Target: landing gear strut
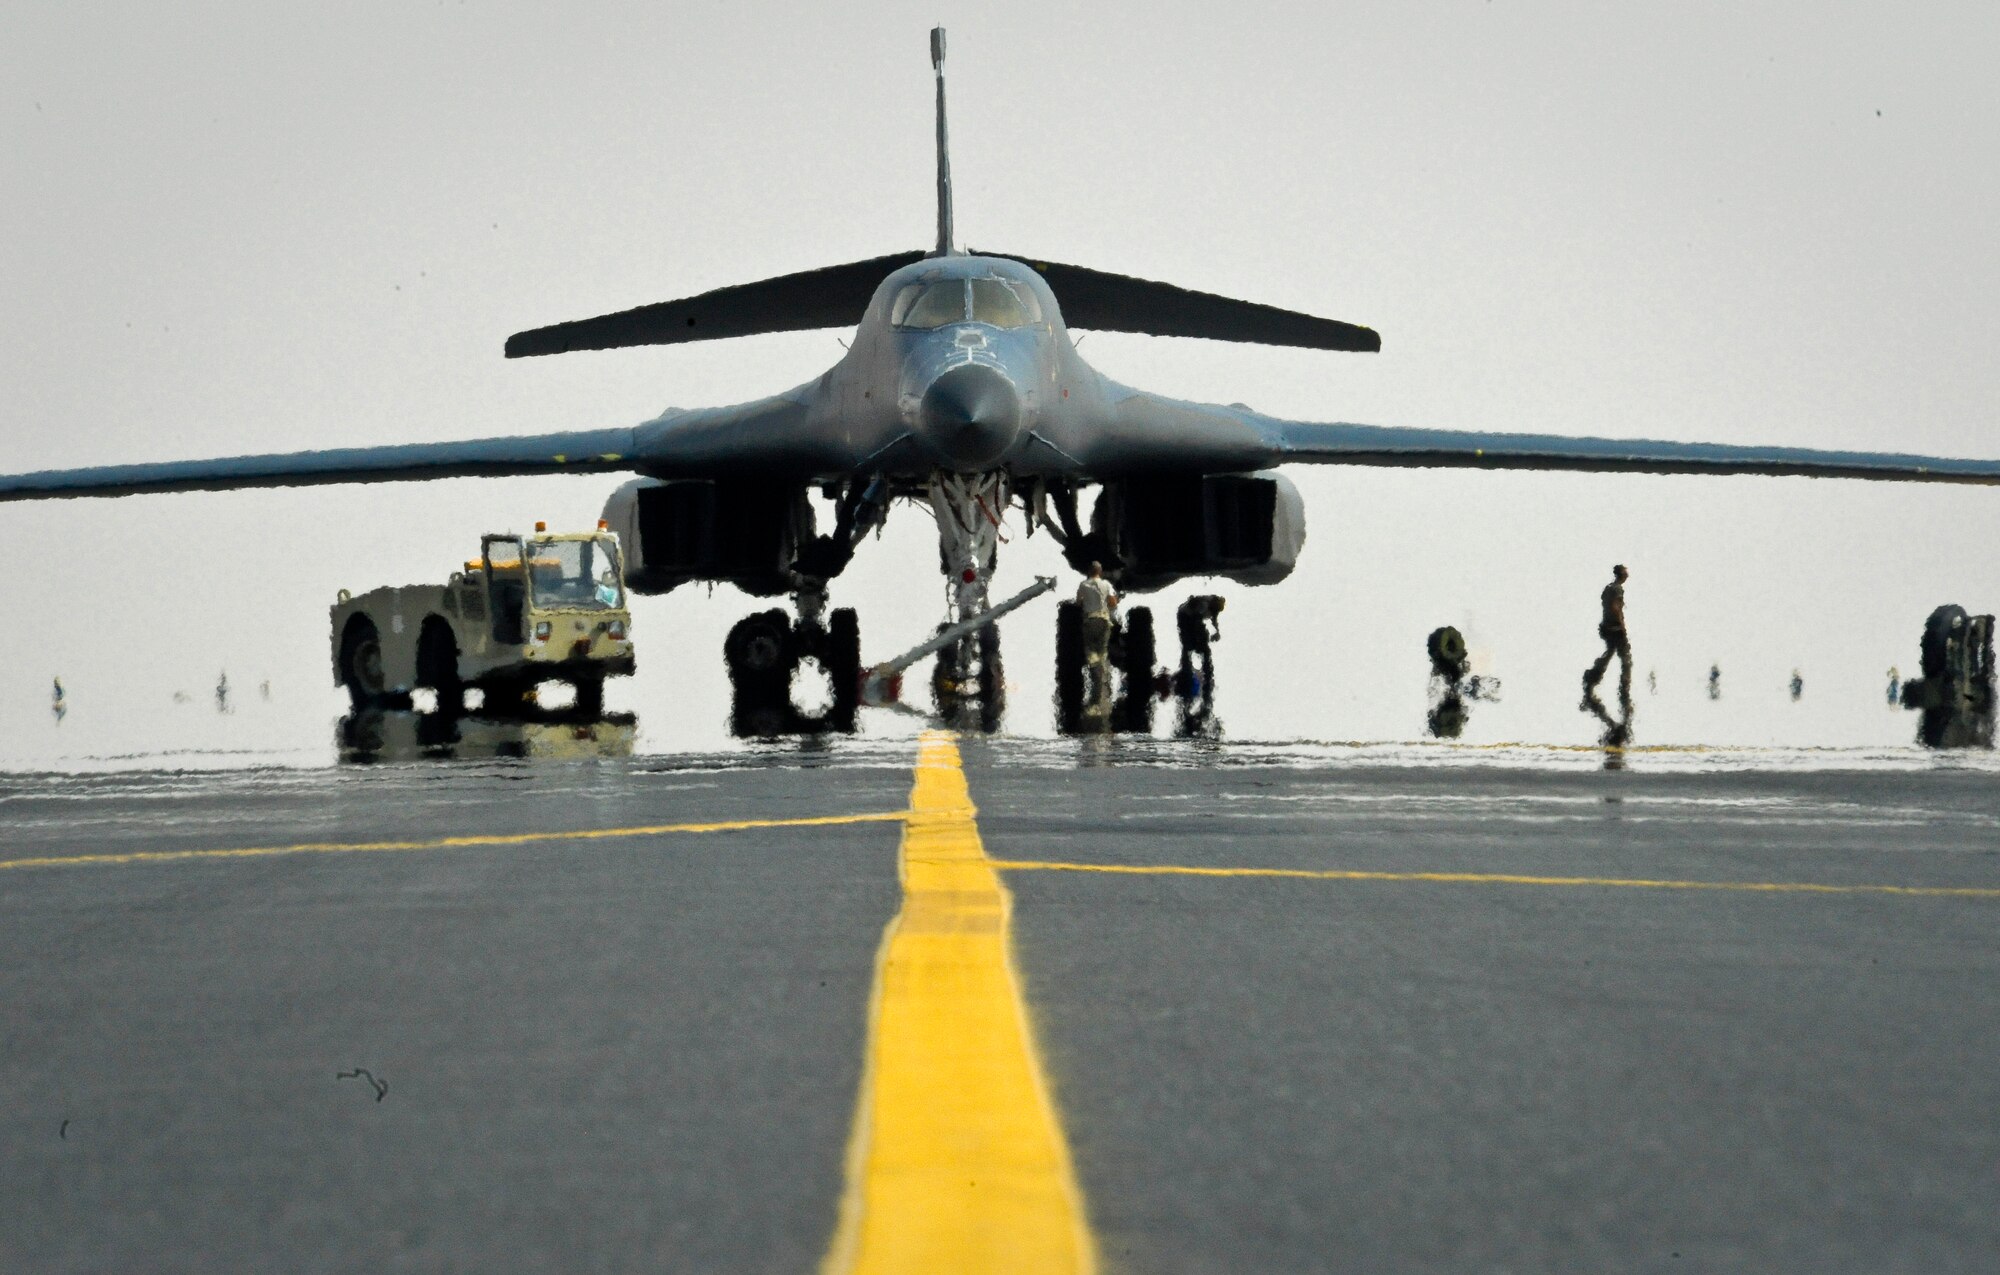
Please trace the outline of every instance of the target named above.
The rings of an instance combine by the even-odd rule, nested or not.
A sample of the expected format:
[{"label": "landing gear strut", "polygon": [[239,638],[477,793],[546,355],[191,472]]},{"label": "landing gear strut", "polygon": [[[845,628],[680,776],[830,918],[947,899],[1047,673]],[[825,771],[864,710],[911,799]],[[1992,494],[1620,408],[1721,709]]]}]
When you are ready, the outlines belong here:
[{"label": "landing gear strut", "polygon": [[[855,732],[860,694],[859,622],[852,608],[827,609],[827,583],[847,567],[860,540],[884,520],[891,495],[888,485],[878,474],[854,480],[826,493],[836,501],[835,527],[830,535],[813,537],[801,544],[789,568],[796,617],[776,608],[745,617],[734,626],[724,642],[724,656],[732,688],[730,730],[739,737]],[[795,682],[806,665],[815,664],[830,684],[826,705],[803,710],[794,699]]]},{"label": "landing gear strut", "polygon": [[[927,495],[940,532],[940,565],[950,584],[949,620],[938,632],[988,611],[988,591],[1001,537],[1000,520],[1012,498],[1006,474],[963,475],[940,472],[933,475]],[[948,721],[972,727],[989,732],[999,729],[1006,705],[998,626],[989,623],[938,650],[931,683],[937,712]]]}]

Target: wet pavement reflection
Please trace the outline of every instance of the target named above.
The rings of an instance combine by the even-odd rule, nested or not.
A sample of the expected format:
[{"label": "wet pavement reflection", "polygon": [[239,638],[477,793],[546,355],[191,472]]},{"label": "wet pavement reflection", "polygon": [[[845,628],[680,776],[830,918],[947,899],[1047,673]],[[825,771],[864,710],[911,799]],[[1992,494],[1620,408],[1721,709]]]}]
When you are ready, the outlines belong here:
[{"label": "wet pavement reflection", "polygon": [[514,758],[578,759],[631,757],[638,725],[631,714],[592,715],[554,712],[510,717],[494,717],[402,710],[353,712],[339,720],[335,731],[339,760],[348,765],[428,760]]},{"label": "wet pavement reflection", "polygon": [[[826,621],[798,621],[775,609],[747,617],[732,629],[724,656],[732,690],[727,734],[746,742],[793,740],[818,752],[862,731],[861,707],[989,736],[1006,733],[1008,702],[997,625],[957,639],[938,652],[929,681],[930,711],[890,699],[866,699],[853,611],[834,611]],[[1075,764],[1089,766],[1132,760],[1169,761],[1165,754],[1110,746],[1114,737],[1155,738],[1156,705],[1172,700],[1171,740],[1221,742],[1215,651],[1225,599],[1197,593],[1176,607],[1177,668],[1159,665],[1152,608],[1132,605],[1115,617],[1101,654],[1086,649],[1080,608],[1069,602],[1058,607],[1054,712],[1057,735],[1084,741]],[[342,719],[336,733],[340,759],[350,763],[457,757],[619,757],[633,754],[636,719],[571,710],[488,716],[398,711],[359,712]],[[1920,643],[1923,676],[1904,679],[1889,669],[1889,702],[1920,712],[1916,741],[1929,749],[1991,748],[1995,705],[1992,618],[1944,605],[1926,620]],[[1604,592],[1603,653],[1585,674],[1581,709],[1595,718],[1603,768],[1624,769],[1635,746],[1631,648],[1623,625],[1622,598],[1626,572],[1618,571]],[[1473,672],[1464,634],[1448,624],[1428,634],[1429,701],[1424,735],[1439,742],[1462,739],[1476,704],[1500,701],[1500,680]],[[1614,705],[1597,690],[1613,661],[1620,666]],[[1711,664],[1705,690],[1712,701],[1721,696],[1721,669]],[[1793,703],[1803,695],[1803,674],[1794,668],[1786,687]],[[58,719],[66,707],[60,681],[53,700]],[[1657,695],[1657,677],[1648,671],[1647,689]]]},{"label": "wet pavement reflection", "polygon": [[[1590,728],[1518,734],[1521,711],[1502,700],[1483,647],[1475,666],[1464,631],[1441,624],[1426,636],[1426,700],[1412,705],[1413,682],[1402,680],[1398,726],[1371,705],[1373,727],[1347,724],[1338,705],[1296,735],[1225,739],[1223,690],[1270,683],[1268,670],[1252,669],[1224,686],[1218,648],[1226,602],[1219,594],[1191,594],[1163,603],[1122,605],[1099,655],[1086,648],[1075,603],[1057,607],[1053,704],[1045,654],[1010,687],[997,627],[970,628],[908,664],[912,703],[901,701],[902,676],[871,682],[860,661],[855,613],[837,609],[809,622],[775,610],[750,615],[731,629],[724,662],[731,696],[692,730],[675,700],[639,700],[659,725],[648,752],[747,749],[756,756],[853,756],[893,744],[928,725],[1025,744],[1050,737],[1090,743],[1070,753],[1076,764],[1226,764],[1269,747],[1392,749],[1407,763],[1458,748],[1489,751],[1531,764],[1584,752],[1606,768],[1653,767],[1655,759],[1791,748],[1822,752],[1829,766],[1854,749],[1903,746],[1915,757],[1992,749],[1996,708],[1993,618],[1952,604],[1933,609],[1914,634],[1917,655],[1814,678],[1814,696],[1803,696],[1807,661],[1796,657],[1733,673],[1730,700],[1722,704],[1720,661],[1642,668],[1649,720],[1643,738],[1626,676],[1632,644],[1620,625],[1602,624],[1579,704],[1574,671],[1563,678]],[[90,670],[67,670],[35,687],[40,732],[15,732],[24,750],[11,767],[76,770],[326,764],[329,723],[303,696],[273,698],[270,679],[213,674],[213,696],[178,692],[149,706],[111,697]],[[625,757],[640,752],[636,717],[538,695],[507,710],[481,699],[454,716],[420,692],[400,706],[353,712],[332,724],[333,757],[343,763],[506,757]],[[1878,726],[1821,742],[1814,735],[1830,706],[1868,703]],[[1546,720],[1553,692],[1530,652],[1516,652],[1523,669],[1513,697]],[[1156,633],[1161,605],[1174,606],[1173,635]],[[1625,586],[1614,578],[1608,612]],[[1643,623],[1631,635],[1646,647]]]}]

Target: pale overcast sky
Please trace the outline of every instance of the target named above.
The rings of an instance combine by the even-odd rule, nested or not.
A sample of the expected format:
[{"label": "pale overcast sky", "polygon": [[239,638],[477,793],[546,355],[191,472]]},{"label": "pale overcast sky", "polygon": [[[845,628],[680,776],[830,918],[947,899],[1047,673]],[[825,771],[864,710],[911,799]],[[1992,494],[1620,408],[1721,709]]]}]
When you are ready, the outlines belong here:
[{"label": "pale overcast sky", "polygon": [[[2000,10],[1991,5],[1397,3],[1341,6],[498,5],[0,6],[0,350],[0,471],[630,424],[670,406],[741,401],[817,376],[839,353],[833,332],[507,362],[500,344],[512,330],[928,243],[933,222],[928,26],[948,25],[958,232],[968,244],[1118,270],[1371,325],[1384,335],[1378,357],[1094,335],[1082,353],[1121,381],[1301,419],[2000,455],[1999,90]],[[1268,738],[1407,739],[1422,730],[1425,631],[1456,622],[1508,696],[1475,711],[1469,739],[1590,740],[1574,701],[1609,563],[1629,562],[1635,647],[1662,684],[1638,724],[1650,742],[1897,743],[1912,723],[1882,705],[1887,665],[1914,666],[1916,630],[1933,604],[2000,607],[2000,493],[1831,481],[1295,470],[1309,504],[1306,558],[1288,585],[1232,595],[1220,657],[1231,733]],[[593,520],[610,478],[479,481],[0,506],[16,554],[14,659],[0,677],[1,764],[110,748],[125,730],[156,746],[323,746],[340,703],[326,669],[325,609],[335,590],[442,577],[482,530]],[[707,743],[722,715],[721,633],[754,604],[726,589],[640,603],[641,677],[621,693],[654,748]],[[835,590],[862,610],[867,657],[915,642],[943,602],[926,517],[906,508]],[[1045,732],[1052,607],[1009,625],[1016,730]],[[276,688],[267,720],[173,717],[168,694],[207,687],[221,666]],[[1003,590],[1058,565],[1047,543],[1014,541],[1003,554]],[[74,689],[66,736],[47,723],[46,680],[59,671]],[[1721,706],[1700,692],[1711,659],[1726,670]],[[1794,665],[1808,681],[1797,707],[1782,691]]]}]

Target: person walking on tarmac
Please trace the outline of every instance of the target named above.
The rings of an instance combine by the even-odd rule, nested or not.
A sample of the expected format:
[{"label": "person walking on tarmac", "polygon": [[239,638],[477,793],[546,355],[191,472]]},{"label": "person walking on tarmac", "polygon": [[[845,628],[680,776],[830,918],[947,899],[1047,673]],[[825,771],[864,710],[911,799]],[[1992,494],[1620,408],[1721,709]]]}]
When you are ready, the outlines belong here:
[{"label": "person walking on tarmac", "polygon": [[1075,600],[1081,614],[1081,627],[1085,664],[1091,678],[1091,703],[1098,706],[1108,699],[1110,686],[1109,665],[1109,642],[1112,624],[1119,598],[1109,582],[1103,578],[1101,562],[1093,561],[1089,565],[1087,579],[1080,584]]},{"label": "person walking on tarmac", "polygon": [[1613,581],[1602,590],[1602,615],[1598,631],[1607,646],[1604,652],[1583,676],[1584,708],[1589,711],[1596,696],[1596,690],[1615,655],[1619,659],[1621,668],[1619,691],[1620,706],[1628,711],[1631,701],[1631,682],[1632,660],[1624,613],[1624,584],[1629,574],[1624,564],[1613,567]]}]

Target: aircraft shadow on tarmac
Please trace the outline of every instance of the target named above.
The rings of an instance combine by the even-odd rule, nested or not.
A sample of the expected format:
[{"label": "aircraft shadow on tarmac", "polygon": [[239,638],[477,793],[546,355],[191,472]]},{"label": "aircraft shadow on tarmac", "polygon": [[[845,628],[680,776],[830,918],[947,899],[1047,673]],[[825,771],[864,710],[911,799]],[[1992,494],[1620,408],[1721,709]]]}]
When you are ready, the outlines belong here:
[{"label": "aircraft shadow on tarmac", "polygon": [[347,765],[428,760],[514,758],[563,759],[631,757],[637,732],[634,714],[595,714],[553,711],[498,717],[398,710],[380,711],[364,710],[342,717],[335,728],[339,760]]}]

